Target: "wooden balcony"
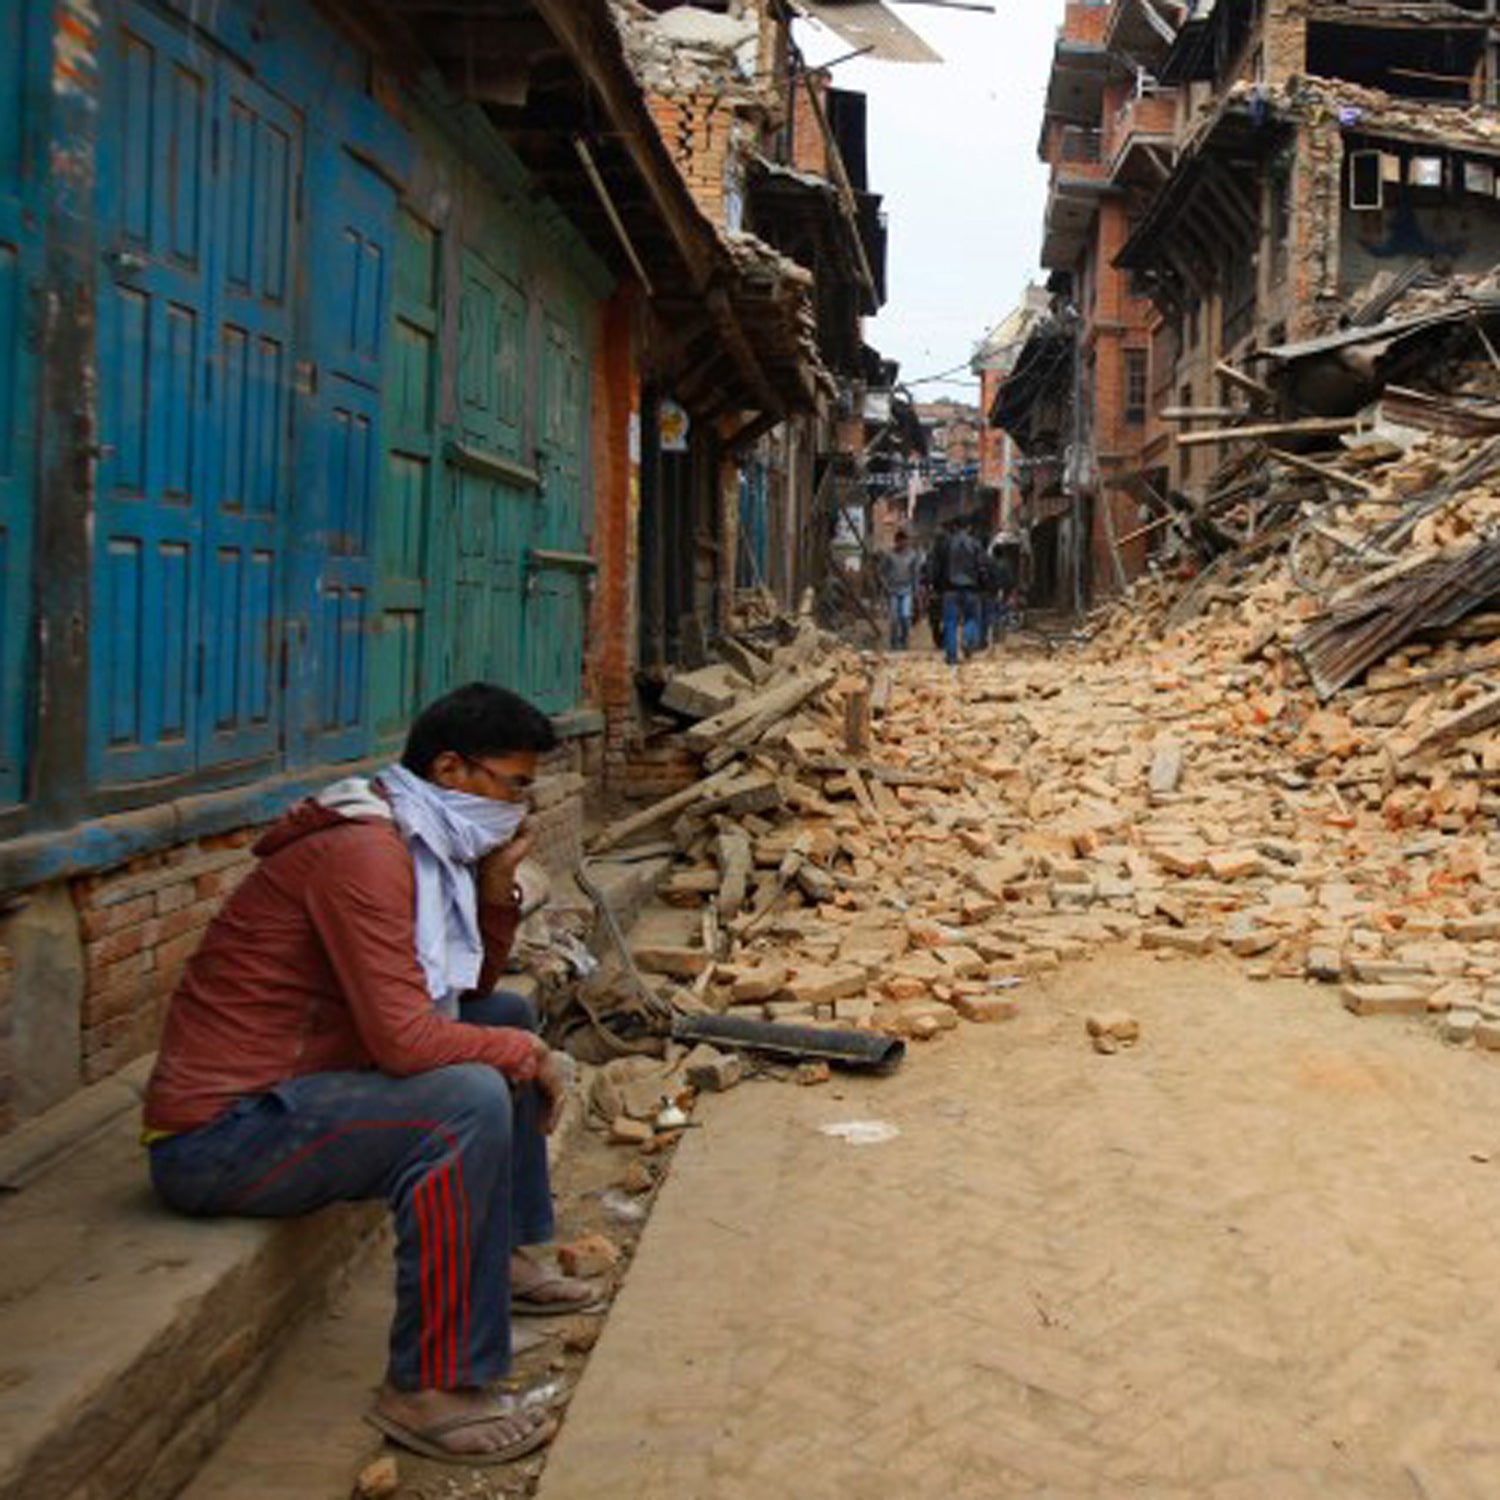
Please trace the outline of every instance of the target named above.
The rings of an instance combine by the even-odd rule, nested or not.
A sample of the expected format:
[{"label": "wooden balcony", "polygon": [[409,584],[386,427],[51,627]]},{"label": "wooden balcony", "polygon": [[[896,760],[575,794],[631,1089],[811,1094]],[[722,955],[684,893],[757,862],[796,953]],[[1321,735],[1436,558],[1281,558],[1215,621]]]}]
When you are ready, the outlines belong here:
[{"label": "wooden balcony", "polygon": [[1175,90],[1154,88],[1133,94],[1104,122],[1102,158],[1106,162],[1109,180],[1121,185],[1134,182],[1153,186],[1162,180],[1164,168],[1170,168],[1174,150],[1176,122],[1176,103]]}]

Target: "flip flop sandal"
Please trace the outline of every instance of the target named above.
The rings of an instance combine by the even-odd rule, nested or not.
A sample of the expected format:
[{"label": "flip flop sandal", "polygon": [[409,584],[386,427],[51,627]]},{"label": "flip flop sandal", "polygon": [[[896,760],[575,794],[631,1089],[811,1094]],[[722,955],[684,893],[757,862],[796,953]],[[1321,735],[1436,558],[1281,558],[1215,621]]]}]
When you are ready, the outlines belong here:
[{"label": "flip flop sandal", "polygon": [[483,1426],[506,1417],[520,1416],[522,1412],[492,1412],[452,1418],[420,1429],[410,1427],[374,1410],[365,1413],[365,1421],[397,1446],[435,1461],[464,1466],[489,1467],[507,1464],[534,1452],[551,1441],[560,1427],[556,1417],[544,1416],[520,1437],[499,1448],[484,1452],[459,1452],[443,1445],[440,1439],[464,1429]]},{"label": "flip flop sandal", "polygon": [[538,1299],[534,1293],[544,1288],[558,1286],[575,1279],[559,1275],[548,1275],[533,1283],[525,1293],[512,1292],[511,1303],[512,1314],[516,1316],[533,1317],[561,1316],[593,1313],[605,1310],[607,1302],[591,1289],[591,1296],[586,1301],[573,1301],[554,1299]]},{"label": "flip flop sandal", "polygon": [[527,1326],[524,1319],[519,1321],[513,1317],[511,1327],[511,1358],[518,1358],[538,1348],[549,1345],[557,1334],[555,1330],[544,1331],[534,1326]]}]

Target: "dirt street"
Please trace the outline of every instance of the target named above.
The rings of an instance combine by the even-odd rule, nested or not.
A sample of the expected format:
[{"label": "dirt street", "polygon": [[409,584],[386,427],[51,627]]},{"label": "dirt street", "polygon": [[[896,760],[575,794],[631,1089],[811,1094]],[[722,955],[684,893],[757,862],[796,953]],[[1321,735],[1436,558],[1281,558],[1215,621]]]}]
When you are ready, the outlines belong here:
[{"label": "dirt street", "polygon": [[[1487,1055],[1440,1048],[1417,1021],[1353,1019],[1327,990],[1292,982],[1252,983],[1229,960],[1158,960],[1121,949],[1028,985],[1017,1022],[964,1029],[918,1049],[897,1077],[803,1089],[753,1083],[712,1102],[682,1148],[543,1478],[543,1500],[814,1500],[1109,1496],[1475,1500],[1500,1493],[1500,1442],[1488,1431],[1500,1342],[1500,1309],[1491,1293],[1500,1207],[1500,1070]],[[1140,1019],[1140,1044],[1110,1057],[1089,1050],[1084,1014],[1107,1001]],[[861,1147],[819,1133],[822,1125],[855,1120],[888,1121],[900,1137]]]},{"label": "dirt street", "polygon": [[[1011,654],[949,674],[929,658],[904,663],[872,759],[905,773],[868,806],[830,772],[792,808],[742,818],[775,861],[779,839],[814,828],[843,884],[782,897],[756,847],[763,908],[704,993],[719,1007],[763,981],[776,1011],[903,1031],[911,1054],[895,1076],[802,1086],[754,1079],[699,1101],[600,1336],[540,1342],[517,1375],[571,1395],[561,1436],[545,1461],[473,1475],[401,1458],[402,1500],[530,1494],[539,1467],[541,1500],[935,1500],[1142,1496],[1149,1500],[1492,1500],[1500,1491],[1500,1442],[1487,1431],[1500,1349],[1500,1311],[1490,1293],[1500,1212],[1500,1059],[1462,1042],[1500,1020],[1494,904],[1500,876],[1484,804],[1419,831],[1385,820],[1378,795],[1352,812],[1322,786],[1273,780],[1284,747],[1236,729],[1235,667],[1160,653],[1126,659]],[[344,1320],[309,1334],[271,1383],[260,1426],[244,1424],[192,1500],[241,1500],[273,1491],[340,1495],[374,1448],[354,1422],[365,1395],[352,1371],[377,1369],[386,1307],[362,1282]],[[560,1184],[565,1232],[608,1230],[607,1197],[667,1159],[580,1132]],[[723,878],[700,850],[676,874],[699,883],[639,925],[633,945],[717,972],[681,935],[643,937],[663,915],[696,934],[704,892]],[[822,1130],[855,1121],[895,1127],[886,1139],[859,1145]],[[1085,1021],[1104,1010],[1126,1019],[1095,1040]]]}]

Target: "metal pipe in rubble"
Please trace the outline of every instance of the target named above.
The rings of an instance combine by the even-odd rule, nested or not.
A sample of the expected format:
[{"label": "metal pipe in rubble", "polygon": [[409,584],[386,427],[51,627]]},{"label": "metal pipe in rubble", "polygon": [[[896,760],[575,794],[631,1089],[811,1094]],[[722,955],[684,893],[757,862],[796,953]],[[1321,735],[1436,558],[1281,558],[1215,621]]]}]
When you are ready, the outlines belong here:
[{"label": "metal pipe in rubble", "polygon": [[824,1061],[854,1070],[887,1073],[897,1068],[905,1057],[905,1043],[881,1033],[794,1025],[718,1015],[678,1015],[671,1024],[673,1040],[749,1050],[787,1061]]}]

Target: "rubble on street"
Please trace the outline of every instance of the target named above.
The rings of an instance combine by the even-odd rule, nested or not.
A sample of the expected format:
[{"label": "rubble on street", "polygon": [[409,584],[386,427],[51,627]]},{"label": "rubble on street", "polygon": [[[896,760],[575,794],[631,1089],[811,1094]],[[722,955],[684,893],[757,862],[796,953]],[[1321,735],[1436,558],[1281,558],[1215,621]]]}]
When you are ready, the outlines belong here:
[{"label": "rubble on street", "polygon": [[[638,948],[634,959],[675,1006],[935,1038],[965,1021],[1002,1020],[1026,1004],[1027,981],[1104,944],[1129,943],[1161,956],[1229,954],[1258,978],[1298,976],[1327,985],[1355,1015],[1428,1014],[1447,1041],[1500,1042],[1500,704],[1500,611],[1488,608],[1489,527],[1500,510],[1500,441],[1420,431],[1358,441],[1309,467],[1263,459],[1261,478],[1298,517],[1268,544],[1251,524],[1243,544],[1190,578],[1156,575],[1108,610],[1087,646],[1062,656],[1006,646],[953,672],[931,657],[861,657],[803,621],[786,645],[762,655],[756,682],[721,664],[687,675],[669,696],[683,717],[682,741],[703,752],[703,778],[604,830],[598,849],[650,838],[675,855],[661,898],[698,916],[693,942]],[[1357,664],[1358,681],[1319,682],[1340,648]]]}]

